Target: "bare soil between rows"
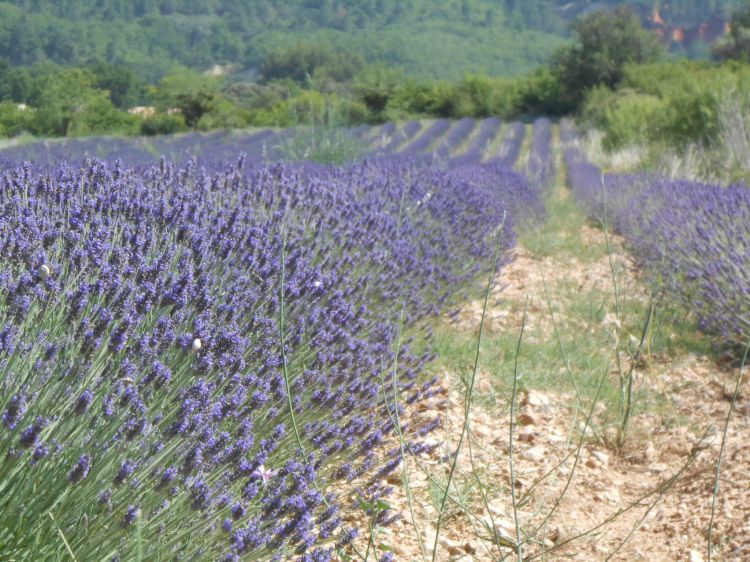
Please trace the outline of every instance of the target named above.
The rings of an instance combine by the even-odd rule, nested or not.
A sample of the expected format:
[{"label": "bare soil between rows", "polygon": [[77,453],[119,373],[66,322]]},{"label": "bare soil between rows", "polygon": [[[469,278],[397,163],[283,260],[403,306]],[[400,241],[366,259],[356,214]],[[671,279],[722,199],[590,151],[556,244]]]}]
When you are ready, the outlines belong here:
[{"label": "bare soil between rows", "polygon": [[[591,425],[585,425],[586,405],[576,408],[576,396],[569,391],[529,390],[519,395],[513,443],[516,507],[514,515],[509,457],[510,416],[507,396],[497,393],[487,373],[479,372],[469,419],[469,431],[460,451],[449,500],[443,516],[434,560],[446,561],[516,560],[519,554],[497,542],[497,536],[516,540],[516,517],[524,538],[523,560],[544,559],[642,561],[707,560],[707,534],[711,513],[717,457],[739,367],[733,364],[718,365],[708,356],[688,353],[675,357],[653,356],[646,367],[636,369],[636,379],[645,391],[661,398],[664,407],[635,414],[622,449],[607,446],[608,436],[597,431],[600,408],[595,408]],[[390,549],[396,560],[433,560],[441,485],[445,484],[464,419],[465,393],[446,372],[443,392],[420,415],[440,415],[444,426],[430,436],[436,450],[406,460],[409,494],[403,484],[404,473],[398,472],[388,479],[395,491],[388,501],[400,516],[392,525],[378,530],[375,542]],[[525,330],[533,346],[533,338],[554,337],[544,289],[560,281],[577,284],[581,291],[613,288],[609,257],[587,263],[565,256],[539,259],[520,246],[513,261],[499,273],[497,287],[485,320],[485,330],[519,332],[526,311]],[[713,532],[713,560],[750,560],[750,394],[745,383],[728,426]],[[622,273],[621,290],[643,291],[639,273],[617,237],[612,238],[613,260]],[[477,332],[481,316],[481,301],[467,304],[457,318],[444,321],[458,332]],[[584,242],[602,243],[603,231],[585,227]]]}]

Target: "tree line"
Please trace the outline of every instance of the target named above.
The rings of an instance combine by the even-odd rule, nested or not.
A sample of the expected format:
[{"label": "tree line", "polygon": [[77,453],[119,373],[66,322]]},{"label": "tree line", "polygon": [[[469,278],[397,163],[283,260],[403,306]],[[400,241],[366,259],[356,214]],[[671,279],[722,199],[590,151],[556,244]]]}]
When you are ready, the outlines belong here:
[{"label": "tree line", "polygon": [[[48,63],[19,67],[7,60],[0,60],[0,136],[14,136],[25,132],[41,136],[61,136],[107,134],[161,134],[193,129],[202,130],[256,126],[287,126],[304,123],[320,123],[333,118],[341,125],[382,122],[422,116],[515,118],[526,115],[561,115],[582,112],[597,119],[600,124],[619,98],[623,82],[631,88],[639,65],[674,64],[655,35],[643,28],[637,15],[625,6],[611,11],[596,12],[577,19],[571,26],[571,40],[557,47],[547,63],[526,74],[515,78],[468,74],[456,81],[414,77],[398,67],[369,62],[361,53],[341,51],[329,42],[301,42],[269,51],[253,75],[212,75],[178,67],[153,84],[128,67],[99,61],[73,68]],[[746,40],[750,26],[750,8],[735,13],[730,34],[713,47],[716,59],[746,59],[750,56],[750,44]],[[667,76],[667,72],[651,72],[651,76]],[[137,1],[126,10],[137,10]],[[144,1],[140,8],[155,4]],[[713,63],[696,63],[696,68]]]}]

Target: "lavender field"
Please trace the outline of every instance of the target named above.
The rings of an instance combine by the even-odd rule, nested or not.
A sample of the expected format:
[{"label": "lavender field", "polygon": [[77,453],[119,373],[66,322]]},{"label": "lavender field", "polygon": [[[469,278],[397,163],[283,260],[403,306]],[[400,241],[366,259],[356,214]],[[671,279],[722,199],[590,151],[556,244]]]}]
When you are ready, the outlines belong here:
[{"label": "lavender field", "polygon": [[[0,560],[54,560],[525,560],[553,558],[635,560],[642,520],[654,509],[645,499],[661,501],[660,516],[667,521],[691,493],[711,519],[689,520],[652,560],[692,559],[692,551],[739,560],[750,553],[750,532],[740,524],[750,512],[737,482],[743,464],[736,444],[749,435],[744,407],[742,352],[750,338],[750,199],[745,185],[708,185],[649,174],[606,174],[589,160],[573,124],[540,118],[531,123],[469,118],[367,126],[334,132],[329,139],[358,149],[350,162],[335,164],[290,157],[302,138],[296,129],[241,131],[134,139],[104,138],[39,142],[0,149]],[[610,465],[617,495],[575,517]],[[664,387],[688,380],[713,409],[703,411],[688,400],[662,398]],[[663,467],[641,479],[650,489],[627,489],[638,470],[637,456],[655,455]],[[677,427],[691,427],[680,434],[688,452],[662,457]],[[701,496],[676,484],[689,474],[702,479]],[[712,445],[694,427],[719,422]],[[588,539],[600,527],[609,531],[597,544]],[[716,383],[715,397],[699,389]]]}]

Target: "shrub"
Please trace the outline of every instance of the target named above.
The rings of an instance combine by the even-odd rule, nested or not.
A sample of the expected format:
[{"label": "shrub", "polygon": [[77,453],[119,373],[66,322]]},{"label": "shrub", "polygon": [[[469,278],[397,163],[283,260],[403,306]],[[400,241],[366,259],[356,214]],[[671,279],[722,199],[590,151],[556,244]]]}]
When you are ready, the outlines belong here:
[{"label": "shrub", "polygon": [[665,103],[655,96],[637,93],[633,91],[623,91],[615,93],[606,88],[596,88],[590,92],[586,99],[583,112],[589,123],[601,129],[604,134],[603,145],[608,151],[636,143],[645,143],[659,138],[660,134],[664,134],[664,124],[668,121],[667,108]]},{"label": "shrub", "polygon": [[176,115],[159,112],[142,119],[140,127],[140,134],[147,136],[173,134],[187,129],[184,119],[180,115]]},{"label": "shrub", "polygon": [[[374,502],[389,492],[384,479],[399,466],[401,447],[388,445],[395,432],[392,414],[404,401],[419,402],[435,392],[434,382],[419,376],[430,355],[413,355],[408,341],[397,342],[402,311],[406,330],[416,329],[420,319],[437,314],[489,267],[504,210],[522,214],[535,199],[522,178],[502,167],[442,172],[392,160],[341,168],[301,164],[244,169],[242,162],[223,169],[176,168],[166,162],[140,171],[96,163],[36,172],[27,166],[6,173],[0,206],[22,210],[0,214],[0,364],[5,372],[0,400],[0,435],[3,557],[27,561],[64,557],[68,548],[80,559],[158,559],[267,560],[273,557],[327,560],[356,535],[343,518],[360,503],[352,495]],[[404,430],[407,450],[430,450],[420,439],[440,422],[424,415]],[[507,226],[500,241],[502,262],[514,239]]]},{"label": "shrub", "polygon": [[5,101],[7,102],[0,102],[0,136],[7,137],[14,137],[33,129],[34,112],[29,108],[23,109],[19,109],[18,104]]},{"label": "shrub", "polygon": [[701,329],[719,337],[722,342],[731,346],[745,346],[750,336],[750,309],[746,295],[750,294],[750,259],[741,242],[750,238],[750,191],[743,185],[723,186],[683,180],[672,180],[652,175],[602,175],[601,170],[589,163],[578,149],[570,148],[566,153],[570,184],[576,197],[587,210],[589,216],[598,221],[603,221],[605,198],[609,222],[626,240],[641,263],[651,275],[655,285],[683,304],[695,317]]}]

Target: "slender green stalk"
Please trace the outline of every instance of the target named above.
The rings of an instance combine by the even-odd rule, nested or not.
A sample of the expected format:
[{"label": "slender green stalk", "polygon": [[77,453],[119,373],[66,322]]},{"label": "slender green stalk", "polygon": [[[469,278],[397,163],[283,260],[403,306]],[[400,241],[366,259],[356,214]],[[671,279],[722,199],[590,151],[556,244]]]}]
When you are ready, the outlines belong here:
[{"label": "slender green stalk", "polygon": [[47,513],[47,514],[52,521],[65,546],[73,561],[78,562],[65,536],[62,531],[57,524],[51,511]]},{"label": "slender green stalk", "polygon": [[[399,439],[400,453],[402,465],[404,486],[405,486],[412,525],[414,527],[419,546],[422,559],[425,560],[425,552],[424,543],[420,534],[416,519],[413,503],[413,499],[409,481],[409,473],[406,464],[404,445],[404,441],[398,408],[397,374],[398,364],[398,358],[401,348],[403,332],[403,327],[405,319],[405,306],[402,306],[399,322],[399,326],[394,353],[394,363],[392,373],[392,381],[393,401],[394,405],[392,417]],[[384,403],[388,409],[387,397],[385,394],[385,386],[383,384]]]},{"label": "slender green stalk", "polygon": [[600,379],[594,398],[584,423],[576,450],[574,462],[562,491],[559,495],[548,514],[545,517],[543,521],[534,531],[534,536],[541,528],[547,524],[559,507],[573,479],[578,464],[580,460],[580,454],[585,438],[586,432],[591,422],[600,393],[609,374],[609,365]]},{"label": "slender green stalk", "polygon": [[143,525],[142,518],[141,514],[139,513],[136,520],[136,562],[143,562],[143,544],[142,529]]},{"label": "slender green stalk", "polygon": [[[686,468],[699,453],[700,449],[698,449],[691,454],[685,467],[656,490],[656,497],[647,507],[636,522],[631,528],[628,534],[606,558],[604,562],[609,562],[633,536],[637,529],[639,529],[642,523],[653,509],[659,501],[677,480],[682,471]],[[631,504],[631,506],[640,505],[640,501]]]},{"label": "slender green stalk", "polygon": [[515,416],[516,400],[518,392],[518,363],[527,317],[529,298],[527,294],[524,309],[521,328],[519,335],[514,362],[510,415],[509,442],[509,457],[508,459],[510,471],[510,486],[512,506],[516,533],[516,551],[519,562],[523,562],[523,555],[520,524],[518,513],[518,508],[515,488],[516,480],[515,476],[514,453],[513,444],[514,446]]},{"label": "slender green stalk", "polygon": [[580,397],[580,393],[577,382],[573,374],[568,355],[561,338],[556,318],[552,306],[551,299],[546,280],[544,278],[543,283],[546,301],[553,327],[554,334],[563,359],[566,372],[573,386],[575,393],[577,411],[581,408]]},{"label": "slender green stalk", "polygon": [[285,317],[285,303],[284,299],[285,283],[285,277],[286,235],[284,231],[282,246],[281,272],[279,293],[280,303],[279,329],[280,337],[280,344],[284,377],[286,389],[287,404],[289,411],[295,437],[302,456],[306,459],[305,451],[296,422],[292,397],[292,392],[288,369],[288,364],[285,346],[285,333],[284,329]]},{"label": "slender green stalk", "polygon": [[[474,459],[472,439],[471,431],[469,431],[467,442],[470,462],[472,470],[472,474],[477,483],[478,489],[482,499],[483,506],[489,516],[492,527],[492,538],[499,551],[503,544],[502,539],[496,530],[495,519],[492,511],[490,508],[485,488],[487,487],[480,477]],[[490,548],[488,552],[494,561],[496,558]],[[515,544],[511,546],[515,549]]]},{"label": "slender green stalk", "polygon": [[626,394],[622,417],[620,421],[617,443],[619,448],[623,445],[634,409],[633,386],[635,367],[642,355],[643,349],[651,331],[655,307],[653,296],[649,302],[646,318],[642,329],[638,347],[635,354],[631,360],[628,372],[625,378],[626,382]]},{"label": "slender green stalk", "polygon": [[[701,446],[695,446],[686,462],[678,471],[655,488],[636,499],[625,507],[621,508],[614,512],[602,521],[594,526],[586,530],[569,537],[562,541],[547,549],[547,553],[559,550],[581,538],[595,533],[628,512],[635,508],[643,505],[643,501],[653,496],[661,497],[668,492],[687,470],[695,461],[703,449]],[[705,440],[706,433],[704,433],[699,442],[701,443]],[[531,558],[536,559],[541,556],[538,555]]]},{"label": "slender green stalk", "polygon": [[492,288],[501,246],[501,242],[504,232],[505,216],[499,230],[491,268],[484,296],[483,307],[481,316],[473,369],[467,390],[467,399],[465,405],[464,418],[461,432],[456,450],[453,459],[443,495],[440,504],[432,555],[432,562],[435,562],[439,538],[444,516],[445,507],[450,491],[451,486],[458,462],[462,445],[468,428],[471,403],[471,399],[478,369],[483,332],[489,298]]},{"label": "slender green stalk", "polygon": [[712,561],[712,548],[713,530],[716,507],[720,485],[720,477],[721,465],[723,458],[730,419],[734,409],[741,385],[747,358],[750,350],[750,340],[745,349],[738,375],[736,379],[735,387],[730,406],[725,421],[719,453],[716,463],[716,473],[715,477],[709,526],[707,536],[707,552],[708,562]]},{"label": "slender green stalk", "polygon": [[601,182],[603,207],[604,214],[603,219],[603,227],[605,238],[609,265],[613,279],[616,310],[616,316],[619,322],[621,316],[621,310],[619,290],[614,262],[612,258],[612,252],[609,234],[609,228],[608,215],[604,174],[602,174]]}]

